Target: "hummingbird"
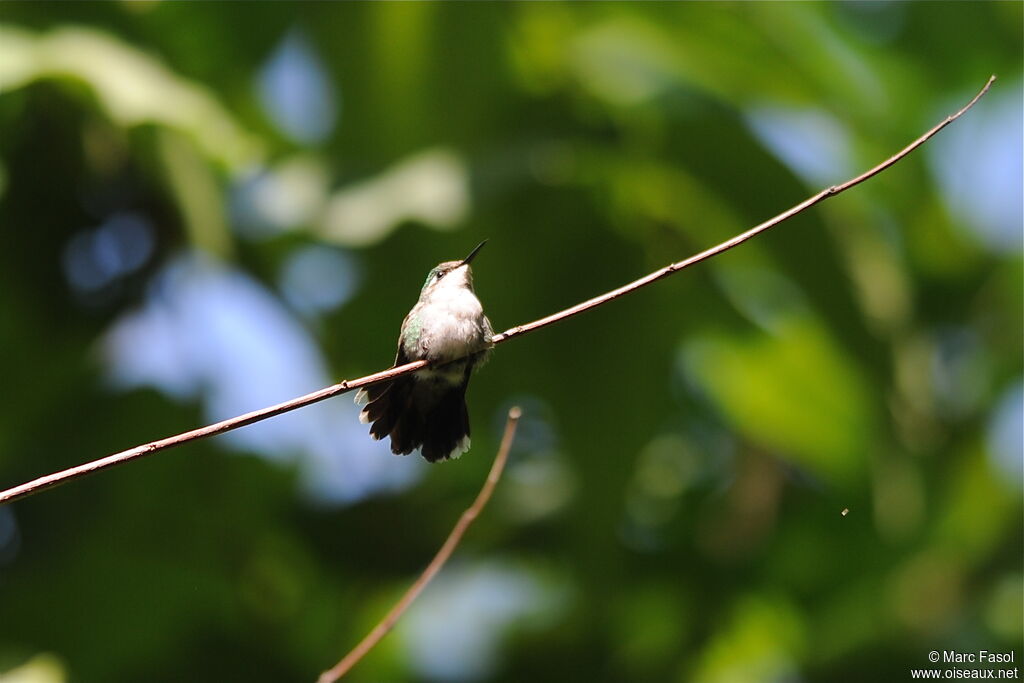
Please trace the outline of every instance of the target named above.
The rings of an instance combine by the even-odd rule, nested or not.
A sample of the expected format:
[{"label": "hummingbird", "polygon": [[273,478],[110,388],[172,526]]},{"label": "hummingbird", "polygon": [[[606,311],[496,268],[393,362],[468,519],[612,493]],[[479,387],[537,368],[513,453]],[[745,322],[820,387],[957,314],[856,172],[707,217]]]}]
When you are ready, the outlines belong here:
[{"label": "hummingbird", "polygon": [[371,423],[370,435],[378,440],[390,435],[392,453],[406,455],[419,448],[421,455],[430,463],[461,456],[470,447],[470,426],[465,397],[471,375],[489,356],[493,330],[473,289],[471,262],[485,244],[484,239],[465,259],[440,263],[429,272],[416,304],[402,322],[394,367],[418,360],[430,360],[431,366],[388,382],[361,389],[354,398],[357,404],[363,405],[359,418],[362,423]]}]

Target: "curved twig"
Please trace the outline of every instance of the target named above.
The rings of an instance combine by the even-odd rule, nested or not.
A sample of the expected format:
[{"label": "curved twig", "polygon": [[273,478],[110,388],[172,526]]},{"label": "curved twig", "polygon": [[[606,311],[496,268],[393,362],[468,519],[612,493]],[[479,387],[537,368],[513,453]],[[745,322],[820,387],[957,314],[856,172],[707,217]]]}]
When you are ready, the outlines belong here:
[{"label": "curved twig", "polygon": [[504,432],[500,446],[487,478],[473,503],[462,514],[446,540],[431,562],[402,597],[364,639],[333,667],[320,675],[317,683],[333,683],[343,676],[363,658],[394,626],[411,604],[443,566],[456,548],[465,532],[487,504],[502,474],[521,414],[520,407],[513,407],[509,411]]}]

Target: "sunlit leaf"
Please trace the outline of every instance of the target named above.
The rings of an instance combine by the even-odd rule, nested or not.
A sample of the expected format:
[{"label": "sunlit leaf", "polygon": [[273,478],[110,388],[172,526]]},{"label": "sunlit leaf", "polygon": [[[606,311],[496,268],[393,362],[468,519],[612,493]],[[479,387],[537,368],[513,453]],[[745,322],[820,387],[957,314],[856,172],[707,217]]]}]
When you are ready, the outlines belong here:
[{"label": "sunlit leaf", "polygon": [[794,317],[778,328],[776,333],[739,338],[722,334],[705,335],[686,344],[684,355],[687,372],[720,410],[748,438],[782,456],[803,464],[835,481],[849,481],[863,472],[872,455],[873,411],[869,403],[867,388],[851,363],[811,318]]}]

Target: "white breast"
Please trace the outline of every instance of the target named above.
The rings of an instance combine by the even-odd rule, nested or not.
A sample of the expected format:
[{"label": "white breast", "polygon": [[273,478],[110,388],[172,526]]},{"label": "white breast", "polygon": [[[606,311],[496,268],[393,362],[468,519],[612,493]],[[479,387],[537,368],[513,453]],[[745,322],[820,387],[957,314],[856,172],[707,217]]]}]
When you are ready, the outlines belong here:
[{"label": "white breast", "polygon": [[483,314],[482,306],[470,287],[466,286],[466,270],[457,269],[444,277],[417,305],[415,312],[421,323],[421,331],[418,349],[406,349],[410,357],[426,357],[431,360],[442,362],[455,359],[483,349],[491,332],[490,326]]},{"label": "white breast", "polygon": [[479,349],[484,345],[483,313],[481,304],[470,290],[463,288],[445,292],[440,296],[432,297],[422,311],[423,321],[421,341],[429,358],[442,361],[457,358]]}]

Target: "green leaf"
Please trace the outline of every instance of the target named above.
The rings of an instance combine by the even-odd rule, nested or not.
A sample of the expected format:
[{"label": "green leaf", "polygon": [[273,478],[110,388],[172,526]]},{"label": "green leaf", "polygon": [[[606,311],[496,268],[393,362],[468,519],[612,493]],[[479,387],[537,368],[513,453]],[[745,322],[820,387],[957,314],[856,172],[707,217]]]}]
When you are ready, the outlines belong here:
[{"label": "green leaf", "polygon": [[820,325],[808,317],[793,317],[778,324],[775,334],[742,338],[725,334],[709,334],[687,344],[683,353],[686,371],[721,412],[745,437],[837,483],[860,477],[869,458],[874,419],[865,384],[854,367]]}]

